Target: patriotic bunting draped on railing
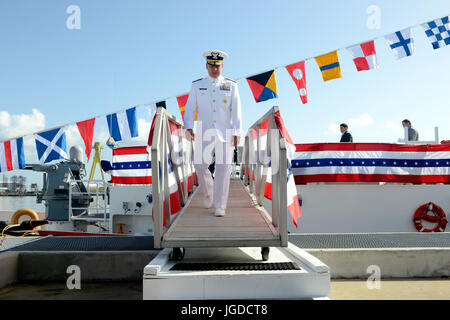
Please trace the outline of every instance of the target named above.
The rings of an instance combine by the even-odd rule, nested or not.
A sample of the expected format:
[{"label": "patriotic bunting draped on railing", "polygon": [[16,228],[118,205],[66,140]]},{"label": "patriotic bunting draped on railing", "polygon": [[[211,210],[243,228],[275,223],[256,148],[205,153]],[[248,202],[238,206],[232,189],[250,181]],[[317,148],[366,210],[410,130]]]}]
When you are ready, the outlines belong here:
[{"label": "patriotic bunting draped on railing", "polygon": [[[378,38],[335,50],[318,56],[302,59],[297,62],[273,68],[267,71],[235,79],[237,80],[246,79],[256,102],[266,101],[278,97],[278,89],[275,74],[276,69],[285,68],[295,83],[301,100],[303,104],[308,102],[307,96],[305,62],[314,59],[325,81],[342,78],[340,65],[337,51],[347,49],[351,55],[358,71],[375,69],[379,67],[376,57],[375,42]],[[0,142],[0,172],[23,168],[25,163],[23,149],[23,137],[31,135],[35,136],[38,159],[42,164],[56,159],[67,158],[65,128],[75,123],[70,123],[62,126]],[[93,131],[96,118],[106,116],[110,135],[116,141],[127,140],[138,136],[136,112],[137,107],[146,106],[152,119],[157,107],[166,107],[166,100],[176,97],[182,118],[184,117],[184,108],[189,94],[185,93],[153,102],[139,105],[109,114],[95,117],[89,120],[76,122],[81,137],[85,143],[86,155],[89,160],[92,147]],[[432,46],[436,50],[450,44],[450,30],[449,15],[425,23],[414,25],[384,36],[395,57],[399,59],[414,55],[414,42],[410,34],[413,27],[422,26]],[[8,148],[13,141],[17,141],[17,148],[13,150]]]}]

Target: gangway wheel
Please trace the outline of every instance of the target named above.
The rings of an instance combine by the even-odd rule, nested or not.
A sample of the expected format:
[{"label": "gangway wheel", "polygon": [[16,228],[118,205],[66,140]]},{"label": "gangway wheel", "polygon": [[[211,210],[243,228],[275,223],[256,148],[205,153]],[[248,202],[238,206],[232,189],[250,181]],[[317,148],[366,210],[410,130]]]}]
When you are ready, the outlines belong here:
[{"label": "gangway wheel", "polygon": [[184,257],[185,253],[185,249],[184,248],[180,248],[177,247],[173,248],[171,253],[169,257],[172,260],[177,261],[181,261]]},{"label": "gangway wheel", "polygon": [[269,259],[269,255],[270,249],[269,247],[262,247],[261,249],[262,261],[267,261]]}]

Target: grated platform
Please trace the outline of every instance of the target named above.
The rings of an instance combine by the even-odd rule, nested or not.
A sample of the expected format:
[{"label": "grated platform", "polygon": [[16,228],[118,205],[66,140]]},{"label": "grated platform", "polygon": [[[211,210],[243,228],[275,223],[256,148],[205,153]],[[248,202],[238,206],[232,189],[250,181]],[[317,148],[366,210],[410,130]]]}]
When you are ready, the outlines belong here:
[{"label": "grated platform", "polygon": [[[442,233],[370,233],[336,234],[289,234],[289,241],[302,249],[337,249],[374,248],[450,248],[450,232]],[[87,251],[142,250],[155,250],[153,244],[153,236],[100,237],[60,237],[46,236],[48,237],[18,238],[8,237],[4,244],[0,249],[0,252],[12,250],[17,251]]]},{"label": "grated platform", "polygon": [[335,234],[291,234],[288,240],[300,248],[307,249],[335,249],[358,248],[405,248],[428,247],[437,247],[439,248],[450,247],[450,232],[438,233],[415,233],[357,233]]},{"label": "grated platform", "polygon": [[152,250],[154,249],[153,244],[153,236],[135,236],[113,237],[104,236],[96,237],[83,237],[79,236],[73,237],[60,237],[48,236],[39,239],[9,248],[8,250],[19,251],[121,251]]},{"label": "grated platform", "polygon": [[281,262],[277,263],[178,263],[173,266],[169,271],[263,271],[286,270],[300,270],[300,268],[297,264],[290,262]]}]

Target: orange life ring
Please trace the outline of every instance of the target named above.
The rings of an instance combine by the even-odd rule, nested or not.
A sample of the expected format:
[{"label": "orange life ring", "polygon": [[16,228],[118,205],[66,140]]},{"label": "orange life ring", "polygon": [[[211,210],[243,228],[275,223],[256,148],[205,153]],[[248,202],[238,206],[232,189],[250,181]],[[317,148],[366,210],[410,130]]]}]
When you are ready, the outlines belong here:
[{"label": "orange life ring", "polygon": [[[30,220],[40,220],[40,219],[37,213],[32,209],[27,208],[23,208],[16,211],[11,218],[11,224],[18,224],[19,222],[19,218],[23,216],[27,216],[30,217]],[[40,229],[40,227],[36,227],[35,229]]]},{"label": "orange life ring", "polygon": [[[431,202],[421,205],[416,211],[413,218],[414,224],[417,231],[422,232],[444,232],[447,224],[447,219],[445,213],[443,209],[437,205]],[[433,229],[426,229],[422,224],[422,220],[430,222],[436,222],[439,224]],[[428,212],[432,211],[436,215],[429,215]]]}]

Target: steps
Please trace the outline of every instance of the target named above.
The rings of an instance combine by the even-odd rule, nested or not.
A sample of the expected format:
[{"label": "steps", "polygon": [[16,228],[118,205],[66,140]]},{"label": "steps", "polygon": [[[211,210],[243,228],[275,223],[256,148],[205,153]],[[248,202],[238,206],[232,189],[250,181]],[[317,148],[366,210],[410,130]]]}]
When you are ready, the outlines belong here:
[{"label": "steps", "polygon": [[[284,248],[271,247],[269,261],[261,262],[261,248],[246,247],[226,248],[205,248],[187,249],[182,264],[197,264],[201,266],[200,270],[170,270],[181,262],[168,259],[172,249],[167,248],[162,251],[144,268],[143,281],[143,300],[202,299],[328,299],[330,295],[330,272],[328,267],[319,260],[289,242],[288,247]],[[247,265],[255,264],[254,270],[214,270],[203,267],[208,263],[213,267],[233,264],[238,265]],[[281,268],[272,268],[274,263],[286,265],[286,263],[294,264],[295,268],[288,270]],[[273,264],[270,268],[275,270],[264,270],[261,264]]]}]

